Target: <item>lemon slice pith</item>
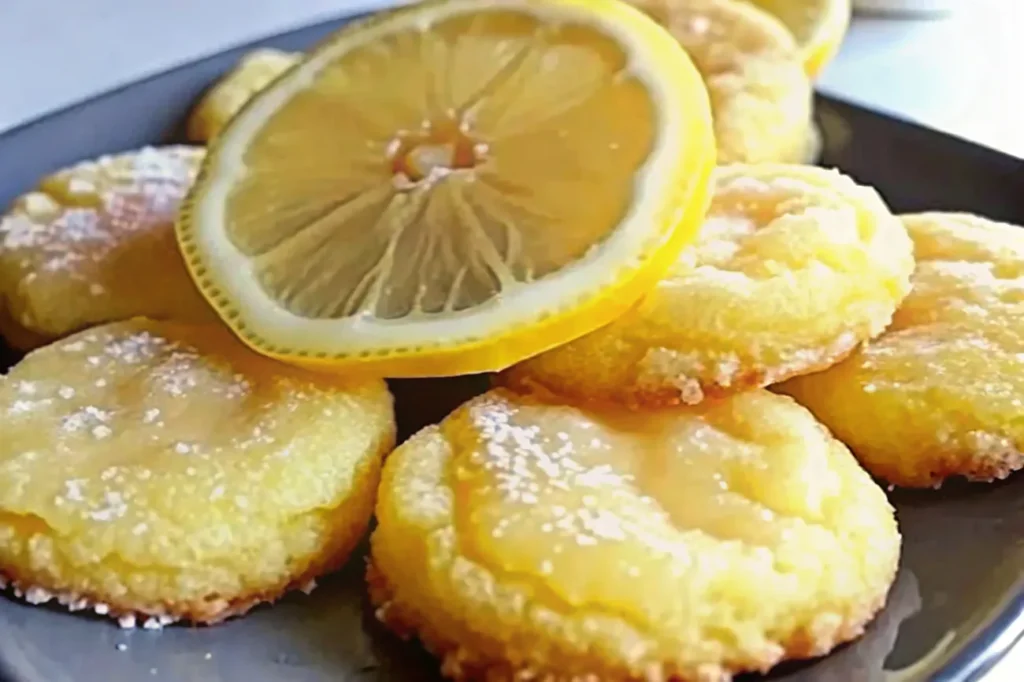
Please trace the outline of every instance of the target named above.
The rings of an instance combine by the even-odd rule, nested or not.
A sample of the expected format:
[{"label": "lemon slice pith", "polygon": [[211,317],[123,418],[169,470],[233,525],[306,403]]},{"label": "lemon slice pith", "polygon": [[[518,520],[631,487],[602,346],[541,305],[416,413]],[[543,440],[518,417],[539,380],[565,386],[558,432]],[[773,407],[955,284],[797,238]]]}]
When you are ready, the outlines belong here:
[{"label": "lemon slice pith", "polygon": [[217,137],[179,220],[177,237],[200,289],[239,336],[259,352],[301,364],[351,368],[357,364],[391,376],[427,376],[495,370],[585,333],[615,318],[655,284],[695,233],[704,212],[714,154],[708,100],[699,75],[680,46],[648,17],[616,0],[435,0],[369,19],[343,29],[251,101]]}]

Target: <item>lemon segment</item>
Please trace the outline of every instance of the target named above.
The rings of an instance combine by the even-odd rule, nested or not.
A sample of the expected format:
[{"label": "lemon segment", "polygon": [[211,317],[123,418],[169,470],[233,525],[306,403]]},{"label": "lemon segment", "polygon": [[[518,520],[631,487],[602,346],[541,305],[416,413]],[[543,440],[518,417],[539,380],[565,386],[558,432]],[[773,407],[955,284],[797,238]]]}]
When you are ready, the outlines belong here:
[{"label": "lemon segment", "polygon": [[820,73],[836,55],[848,29],[852,11],[850,0],[746,0],[774,15],[791,30],[803,52],[805,69],[809,76],[813,77]]},{"label": "lemon segment", "polygon": [[227,126],[215,142],[178,224],[179,242],[199,288],[240,337],[259,352],[300,364],[350,369],[358,366],[391,376],[431,376],[496,370],[590,331],[617,317],[655,284],[694,235],[706,207],[714,152],[709,103],[699,75],[678,43],[645,15],[615,0],[438,0],[405,8],[344,28],[256,97]]}]

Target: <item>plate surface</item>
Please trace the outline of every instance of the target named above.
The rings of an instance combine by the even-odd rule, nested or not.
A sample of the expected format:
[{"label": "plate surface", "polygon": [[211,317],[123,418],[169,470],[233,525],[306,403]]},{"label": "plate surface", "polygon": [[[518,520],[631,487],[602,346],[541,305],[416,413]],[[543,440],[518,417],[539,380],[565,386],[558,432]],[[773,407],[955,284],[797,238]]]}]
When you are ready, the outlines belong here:
[{"label": "plate surface", "polygon": [[[0,596],[0,679],[4,682],[326,682],[415,682],[438,679],[436,663],[416,646],[398,641],[376,625],[364,598],[362,557],[357,555],[343,571],[324,580],[311,596],[298,595],[216,628],[124,631],[105,621],[28,605]],[[821,660],[785,666],[767,677],[743,676],[743,682],[898,682],[980,680],[1024,631],[1024,475],[993,486],[950,485],[940,491],[892,494],[905,538],[903,565],[887,607],[862,639]],[[834,166],[880,189],[895,210],[965,210],[1024,225],[1024,161],[827,98],[819,98],[818,115],[824,138],[823,165]],[[86,158],[178,138],[189,106],[217,76],[230,68],[253,43],[187,65],[100,96],[0,135],[0,207],[33,186],[41,175]],[[481,377],[444,380],[394,382],[402,437],[439,418],[487,385]],[[347,21],[341,19],[259,41],[258,45],[295,49],[307,47]],[[0,368],[17,359],[0,346]]]}]

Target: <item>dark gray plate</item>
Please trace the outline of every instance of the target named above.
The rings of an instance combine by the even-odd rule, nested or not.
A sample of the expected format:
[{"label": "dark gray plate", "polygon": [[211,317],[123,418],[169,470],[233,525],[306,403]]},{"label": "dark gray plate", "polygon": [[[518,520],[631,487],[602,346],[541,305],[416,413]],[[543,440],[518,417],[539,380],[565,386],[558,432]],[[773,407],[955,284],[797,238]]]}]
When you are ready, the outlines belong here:
[{"label": "dark gray plate", "polygon": [[[401,643],[375,625],[363,598],[362,558],[355,558],[345,570],[327,580],[310,596],[294,596],[272,608],[261,608],[243,619],[210,629],[171,628],[163,632],[123,631],[105,621],[22,604],[0,597],[0,680],[11,682],[302,682],[437,680],[437,665],[414,645]],[[1024,477],[1019,476],[995,486],[951,485],[939,492],[893,494],[906,540],[902,570],[887,607],[864,638],[822,660],[784,667],[765,679],[790,682],[978,681],[1024,632]],[[819,99],[819,115],[825,142],[823,161],[880,188],[896,210],[944,209],[973,211],[1024,225],[1024,162],[973,145],[826,98]],[[176,138],[189,105],[216,76],[227,70],[250,45],[187,65],[100,96],[0,135],[0,206],[34,185],[38,177],[77,160]],[[403,436],[441,417],[485,384],[477,377],[440,381],[394,382]],[[307,47],[346,21],[342,19],[270,38],[258,44],[294,49]],[[16,358],[0,347],[0,368]]]}]

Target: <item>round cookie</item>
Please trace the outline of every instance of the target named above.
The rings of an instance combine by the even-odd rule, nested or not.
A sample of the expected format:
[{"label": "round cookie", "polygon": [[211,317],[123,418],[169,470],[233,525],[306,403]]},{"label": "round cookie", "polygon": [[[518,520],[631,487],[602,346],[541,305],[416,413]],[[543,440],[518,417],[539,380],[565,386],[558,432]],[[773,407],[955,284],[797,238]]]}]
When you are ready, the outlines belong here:
[{"label": "round cookie", "polygon": [[541,679],[555,682],[586,679],[723,680],[740,671],[764,671],[785,659],[817,656],[858,635],[884,603],[898,564],[900,537],[888,499],[844,447],[795,402],[760,389],[697,407],[639,411],[580,409],[499,388],[462,406],[439,425],[426,428],[395,451],[384,466],[368,578],[378,617],[397,633],[417,636],[443,660],[443,673],[456,679]]},{"label": "round cookie", "polygon": [[1024,228],[962,214],[927,213],[903,218],[914,244],[917,263],[912,290],[885,333],[830,370],[789,381],[778,388],[801,401],[847,443],[870,472],[895,485],[911,487],[937,486],[953,475],[983,482],[1003,478],[1024,466],[1024,423],[1019,419],[1024,405]]},{"label": "round cookie", "polygon": [[28,349],[96,324],[140,316],[187,321],[211,321],[217,318],[192,283],[175,240],[173,225],[180,205],[197,172],[204,153],[200,148],[176,146],[144,149],[81,163],[43,179],[37,189],[17,199],[8,214],[0,220],[0,333],[16,348]]},{"label": "round cookie", "polygon": [[137,319],[90,329],[29,354],[0,381],[0,576],[34,604],[56,599],[73,610],[90,608],[130,626],[140,617],[157,626],[177,619],[210,624],[276,599],[292,588],[307,588],[316,577],[339,566],[363,535],[370,519],[382,458],[394,443],[392,400],[383,380],[350,380],[295,370],[252,353],[220,325],[194,326]]},{"label": "round cookie", "polygon": [[810,167],[779,165],[733,165],[716,170],[716,187],[707,218],[695,245],[686,250],[668,276],[630,312],[606,327],[514,366],[500,380],[530,389],[543,388],[577,400],[618,402],[634,406],[697,403],[708,397],[720,397],[828,367],[850,353],[857,344],[882,332],[908,290],[913,265],[912,246],[905,230],[875,192],[834,171]]},{"label": "round cookie", "polygon": [[215,138],[228,122],[248,101],[301,59],[301,54],[266,48],[251,51],[244,56],[235,67],[216,82],[195,107],[189,117],[187,125],[187,135],[190,140],[202,143],[208,142]]},{"label": "round cookie", "polygon": [[812,84],[804,69],[800,50],[789,30],[775,17],[753,5],[735,0],[627,0],[664,26],[687,50],[707,84],[713,114],[719,164],[745,162],[749,163],[772,162],[806,163],[813,151]]}]

